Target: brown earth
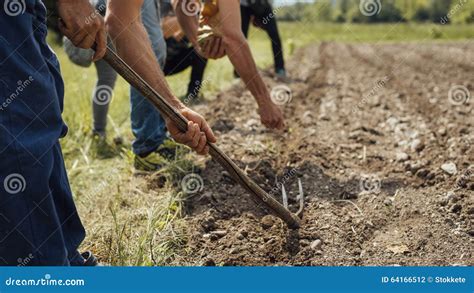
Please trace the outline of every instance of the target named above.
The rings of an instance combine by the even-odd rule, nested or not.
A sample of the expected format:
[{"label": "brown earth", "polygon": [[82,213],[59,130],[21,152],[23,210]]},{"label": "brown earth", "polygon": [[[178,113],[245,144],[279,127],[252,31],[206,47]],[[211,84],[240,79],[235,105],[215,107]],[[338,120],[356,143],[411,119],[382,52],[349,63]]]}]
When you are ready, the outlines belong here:
[{"label": "brown earth", "polygon": [[[473,100],[466,95],[448,99],[452,86],[461,85],[474,93],[474,41],[457,43],[397,44],[357,44],[324,43],[301,49],[287,65],[291,79],[285,83],[291,90],[292,99],[283,106],[289,130],[279,133],[268,131],[260,125],[253,99],[241,83],[222,93],[213,102],[195,107],[210,119],[219,135],[219,145],[259,184],[281,201],[281,193],[277,182],[283,182],[290,198],[290,210],[297,211],[298,178],[302,180],[305,197],[305,206],[301,229],[294,231],[287,229],[282,221],[266,214],[266,210],[248,195],[215,162],[209,161],[202,173],[205,189],[187,199],[188,240],[182,256],[174,260],[175,264],[188,265],[474,265],[474,166]],[[265,82],[277,91],[282,83],[273,79],[270,73],[265,72]],[[441,169],[442,164],[455,163],[457,172],[452,175]]]}]

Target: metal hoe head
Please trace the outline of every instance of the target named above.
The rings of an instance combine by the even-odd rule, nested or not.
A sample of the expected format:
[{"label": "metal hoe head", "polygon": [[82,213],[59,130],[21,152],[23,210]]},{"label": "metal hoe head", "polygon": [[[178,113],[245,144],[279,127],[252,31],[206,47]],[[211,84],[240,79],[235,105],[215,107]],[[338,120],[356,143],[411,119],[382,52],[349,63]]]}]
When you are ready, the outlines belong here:
[{"label": "metal hoe head", "polygon": [[[304,207],[304,196],[302,183],[300,179],[298,179],[299,194],[298,194],[297,198],[296,198],[299,203],[299,208],[297,212],[296,211],[295,215],[301,218]],[[286,209],[290,209],[288,207],[288,197],[283,183],[282,185],[282,197],[283,205]]]}]

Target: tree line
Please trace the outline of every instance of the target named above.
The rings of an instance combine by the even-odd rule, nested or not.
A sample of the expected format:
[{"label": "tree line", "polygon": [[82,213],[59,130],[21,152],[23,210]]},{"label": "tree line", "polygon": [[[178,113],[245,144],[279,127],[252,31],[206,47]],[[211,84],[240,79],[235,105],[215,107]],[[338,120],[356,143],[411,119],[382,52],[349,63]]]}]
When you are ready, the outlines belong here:
[{"label": "tree line", "polygon": [[445,24],[452,23],[474,23],[474,0],[316,0],[316,3],[299,3],[289,6],[275,7],[275,13],[280,20],[293,21],[313,21],[336,22],[370,23],[383,22],[429,22]]}]

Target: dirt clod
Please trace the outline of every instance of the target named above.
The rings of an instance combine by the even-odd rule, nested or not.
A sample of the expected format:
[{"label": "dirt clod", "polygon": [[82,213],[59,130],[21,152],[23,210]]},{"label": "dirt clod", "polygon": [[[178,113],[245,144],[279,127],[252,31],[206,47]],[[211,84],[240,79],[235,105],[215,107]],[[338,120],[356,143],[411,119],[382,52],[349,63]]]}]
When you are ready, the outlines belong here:
[{"label": "dirt clod", "polygon": [[275,217],[271,215],[267,215],[263,217],[261,221],[262,226],[264,229],[268,229],[272,227],[275,223]]},{"label": "dirt clod", "polygon": [[201,223],[201,225],[205,232],[209,232],[217,228],[217,226],[213,217],[210,217],[206,219]]},{"label": "dirt clod", "polygon": [[453,213],[459,213],[462,209],[462,205],[458,204],[456,204],[452,206],[451,211]]}]

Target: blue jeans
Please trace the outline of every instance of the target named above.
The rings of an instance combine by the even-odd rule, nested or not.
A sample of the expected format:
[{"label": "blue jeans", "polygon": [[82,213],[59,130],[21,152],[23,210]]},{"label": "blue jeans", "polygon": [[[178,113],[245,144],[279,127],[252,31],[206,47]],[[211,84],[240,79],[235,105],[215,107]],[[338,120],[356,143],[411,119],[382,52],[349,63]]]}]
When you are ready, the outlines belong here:
[{"label": "blue jeans", "polygon": [[58,60],[47,44],[46,10],[41,0],[28,0],[18,2],[22,8],[16,11],[13,6],[5,6],[6,0],[0,0],[0,17],[0,214],[0,265],[34,265],[63,266],[83,264],[84,260],[77,250],[86,235],[76,210],[69,184],[59,143],[59,139],[67,134],[67,128],[61,117],[63,108],[64,86],[61,76]]},{"label": "blue jeans", "polygon": [[[131,88],[131,117],[132,131],[135,137],[132,147],[135,154],[144,156],[156,150],[163,142],[167,137],[166,125],[164,120],[154,106],[134,88]],[[152,45],[155,55],[162,69],[166,60],[166,45],[161,28],[160,23],[159,7],[158,0],[145,0],[142,7],[142,20]]]}]

